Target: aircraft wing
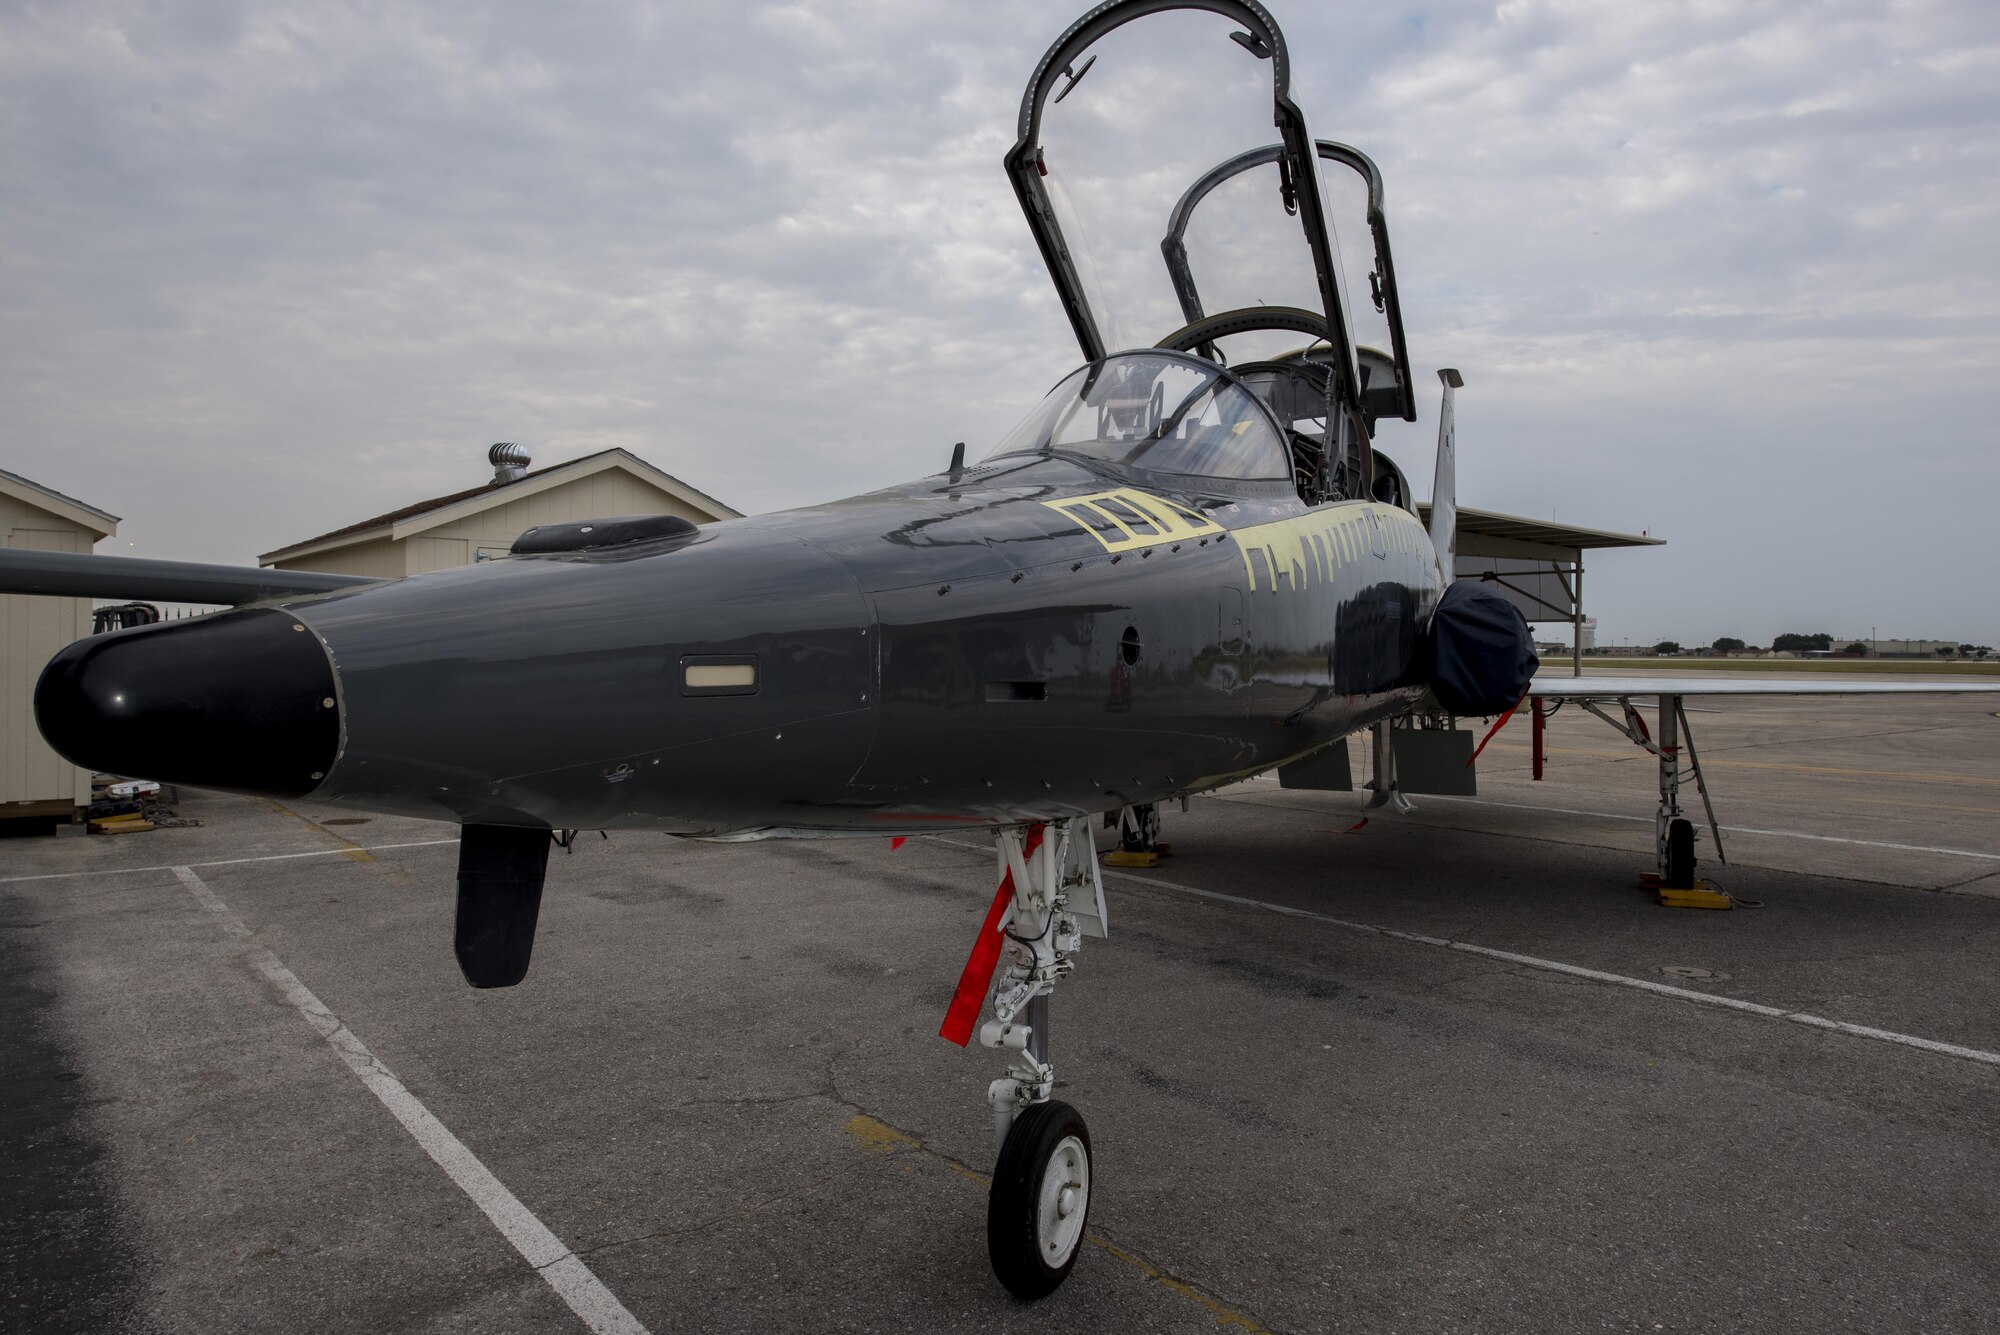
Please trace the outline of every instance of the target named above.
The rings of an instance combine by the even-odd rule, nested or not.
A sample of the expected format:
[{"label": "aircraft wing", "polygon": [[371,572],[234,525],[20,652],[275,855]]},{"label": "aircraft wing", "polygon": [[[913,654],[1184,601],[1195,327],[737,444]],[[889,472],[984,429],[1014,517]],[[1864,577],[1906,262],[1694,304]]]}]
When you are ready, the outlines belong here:
[{"label": "aircraft wing", "polygon": [[370,577],[84,554],[0,549],[0,593],[238,605],[280,596],[319,593],[381,582]]},{"label": "aircraft wing", "polygon": [[1897,681],[1811,680],[1775,676],[1769,679],[1722,678],[1690,675],[1686,676],[1629,676],[1538,677],[1529,685],[1528,698],[1555,699],[1604,699],[1608,698],[1716,695],[1848,695],[2000,693],[2000,679],[1985,682],[1961,679]]}]

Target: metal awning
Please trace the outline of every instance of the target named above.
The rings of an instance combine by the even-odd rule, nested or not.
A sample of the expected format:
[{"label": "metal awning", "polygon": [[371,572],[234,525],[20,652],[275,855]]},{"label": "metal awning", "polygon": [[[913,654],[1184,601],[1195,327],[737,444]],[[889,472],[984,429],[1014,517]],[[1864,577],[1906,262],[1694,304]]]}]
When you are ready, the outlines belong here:
[{"label": "metal awning", "polygon": [[[1462,507],[1458,509],[1459,552],[1467,551],[1467,539],[1522,543],[1556,551],[1571,551],[1663,545],[1665,540],[1645,536],[1571,526],[1531,518]],[[1428,523],[1431,506],[1420,502],[1417,508],[1421,518]],[[1495,555],[1530,555],[1523,552],[1505,553],[1495,551]]]},{"label": "metal awning", "polygon": [[[1567,525],[1520,516],[1460,507],[1457,512],[1457,541],[1456,578],[1481,580],[1510,600],[1529,621],[1569,621],[1573,631],[1572,670],[1581,676],[1584,611],[1582,601],[1583,551],[1663,545],[1664,539]],[[1417,510],[1428,524],[1430,507],[1420,503]]]}]

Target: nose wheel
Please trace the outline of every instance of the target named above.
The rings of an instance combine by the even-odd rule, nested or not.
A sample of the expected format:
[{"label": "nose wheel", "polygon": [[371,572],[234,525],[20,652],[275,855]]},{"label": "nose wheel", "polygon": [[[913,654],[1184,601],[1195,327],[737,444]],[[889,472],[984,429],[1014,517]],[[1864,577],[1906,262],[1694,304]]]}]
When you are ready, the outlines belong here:
[{"label": "nose wheel", "polygon": [[1070,1273],[1084,1238],[1091,1190],[1090,1137],[1083,1118],[1073,1107],[1058,1100],[1034,1104],[1014,1120],[998,1159],[989,1196],[987,1226],[989,1257],[995,1273],[1007,1289],[1022,1299],[1039,1299],[1054,1291]]}]

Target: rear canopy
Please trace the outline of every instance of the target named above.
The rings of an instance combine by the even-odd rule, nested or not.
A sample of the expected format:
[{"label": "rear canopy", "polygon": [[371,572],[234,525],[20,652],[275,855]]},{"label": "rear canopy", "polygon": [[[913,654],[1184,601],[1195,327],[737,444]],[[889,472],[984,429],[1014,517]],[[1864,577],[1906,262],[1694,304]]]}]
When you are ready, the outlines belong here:
[{"label": "rear canopy", "polygon": [[[1019,137],[1005,163],[1086,360],[1138,347],[1171,347],[1221,360],[1218,339],[1265,357],[1325,340],[1314,358],[1331,366],[1333,396],[1357,413],[1366,387],[1371,415],[1415,416],[1380,208],[1380,178],[1365,157],[1339,145],[1316,143],[1290,90],[1290,66],[1283,35],[1269,13],[1253,0],[1113,0],[1079,19],[1049,49],[1031,76],[1020,109]],[[1343,261],[1366,265],[1371,339],[1391,346],[1373,358],[1361,358]],[[1345,257],[1333,221],[1337,215],[1355,224]]]}]

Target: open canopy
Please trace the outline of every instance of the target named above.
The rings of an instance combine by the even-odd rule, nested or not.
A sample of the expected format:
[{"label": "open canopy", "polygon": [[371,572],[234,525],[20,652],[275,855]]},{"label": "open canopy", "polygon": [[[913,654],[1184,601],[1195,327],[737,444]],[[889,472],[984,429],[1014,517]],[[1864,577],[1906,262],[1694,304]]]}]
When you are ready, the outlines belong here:
[{"label": "open canopy", "polygon": [[[1019,141],[1007,157],[1008,169],[1086,359],[1156,345],[1223,360],[1222,339],[1236,362],[1310,348],[1327,371],[1331,398],[1358,414],[1367,388],[1369,415],[1413,415],[1380,210],[1380,181],[1365,157],[1334,144],[1317,145],[1289,91],[1290,69],[1283,36],[1268,12],[1253,0],[1111,0],[1075,22],[1041,59],[1023,96]],[[1361,355],[1342,260],[1374,261],[1368,284],[1388,349],[1371,358]],[[1353,231],[1376,244],[1344,257],[1332,221],[1337,213],[1363,220]],[[1360,184],[1343,192],[1329,175]]]}]

